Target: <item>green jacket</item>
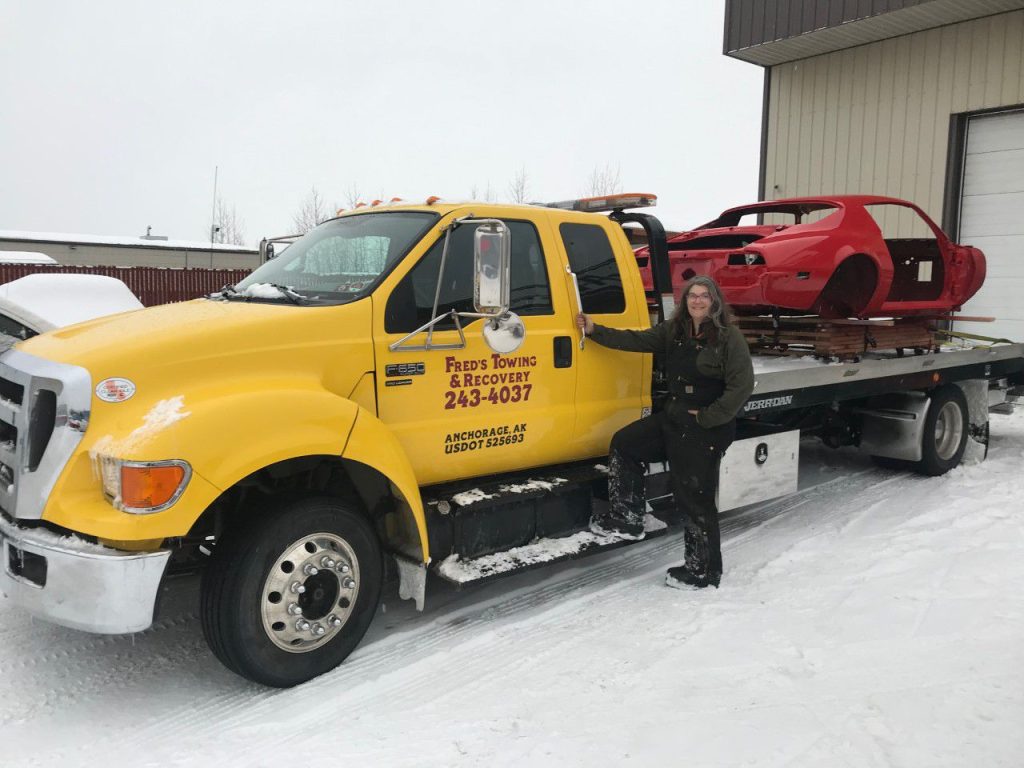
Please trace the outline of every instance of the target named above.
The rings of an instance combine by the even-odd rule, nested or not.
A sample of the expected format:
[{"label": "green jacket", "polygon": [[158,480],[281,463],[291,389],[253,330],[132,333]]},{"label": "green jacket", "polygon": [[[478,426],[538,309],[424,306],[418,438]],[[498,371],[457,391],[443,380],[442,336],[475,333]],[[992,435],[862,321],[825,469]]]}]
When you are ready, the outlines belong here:
[{"label": "green jacket", "polygon": [[[738,328],[731,325],[720,331],[717,343],[703,345],[697,355],[697,370],[701,376],[722,380],[725,386],[722,394],[709,404],[697,409],[697,424],[708,429],[725,424],[733,419],[746,402],[754,388],[754,375],[748,344]],[[671,321],[666,321],[649,329],[640,331],[612,329],[595,324],[591,339],[604,346],[623,351],[658,353],[664,355],[664,365],[670,379],[670,392],[672,379],[677,378],[678,364],[684,346],[692,341],[692,325],[688,322],[684,324],[682,337],[678,339],[673,335]],[[705,336],[713,327],[709,319],[700,327]],[[665,407],[670,417],[674,415],[671,402]]]}]

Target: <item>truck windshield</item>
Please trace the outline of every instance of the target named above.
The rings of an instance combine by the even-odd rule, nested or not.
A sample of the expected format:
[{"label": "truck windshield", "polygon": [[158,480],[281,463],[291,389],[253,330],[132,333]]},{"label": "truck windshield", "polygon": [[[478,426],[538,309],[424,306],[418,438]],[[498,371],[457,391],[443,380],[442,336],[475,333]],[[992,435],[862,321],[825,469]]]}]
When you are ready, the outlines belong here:
[{"label": "truck windshield", "polygon": [[228,300],[271,301],[315,305],[348,303],[367,295],[381,277],[406,254],[436,220],[438,215],[428,212],[396,211],[350,215],[324,223],[304,235],[275,258],[265,263],[231,289],[219,294]]}]

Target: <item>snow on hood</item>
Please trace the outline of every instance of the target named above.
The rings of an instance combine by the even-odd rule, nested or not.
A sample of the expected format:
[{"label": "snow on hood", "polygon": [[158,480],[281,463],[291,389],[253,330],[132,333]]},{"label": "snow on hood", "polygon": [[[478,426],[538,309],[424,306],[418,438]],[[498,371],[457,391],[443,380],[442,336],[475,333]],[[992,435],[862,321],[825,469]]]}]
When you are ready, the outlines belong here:
[{"label": "snow on hood", "polygon": [[111,435],[106,435],[98,439],[90,452],[90,457],[94,462],[98,455],[127,455],[136,451],[152,438],[171,425],[191,415],[190,411],[184,410],[184,395],[179,395],[158,401],[143,417],[143,423],[126,436],[117,440]]}]

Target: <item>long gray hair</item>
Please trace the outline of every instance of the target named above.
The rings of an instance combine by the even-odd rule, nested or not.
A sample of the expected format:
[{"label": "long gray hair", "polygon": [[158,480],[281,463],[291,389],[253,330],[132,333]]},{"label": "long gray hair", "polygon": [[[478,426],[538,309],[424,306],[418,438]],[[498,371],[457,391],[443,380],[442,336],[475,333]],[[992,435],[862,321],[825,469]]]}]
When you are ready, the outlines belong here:
[{"label": "long gray hair", "polygon": [[729,308],[718,285],[711,277],[704,275],[696,275],[688,280],[685,284],[680,298],[680,302],[671,319],[674,334],[689,333],[685,326],[691,320],[687,305],[687,295],[694,287],[701,286],[705,287],[711,296],[712,300],[708,316],[714,326],[714,334],[716,343],[719,331],[732,324],[732,316]]}]

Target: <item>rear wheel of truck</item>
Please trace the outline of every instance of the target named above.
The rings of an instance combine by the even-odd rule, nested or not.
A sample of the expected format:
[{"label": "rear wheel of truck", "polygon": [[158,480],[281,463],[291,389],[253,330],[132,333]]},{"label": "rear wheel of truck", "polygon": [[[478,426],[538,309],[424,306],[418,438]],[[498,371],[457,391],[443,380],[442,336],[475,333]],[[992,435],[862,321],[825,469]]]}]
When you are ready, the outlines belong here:
[{"label": "rear wheel of truck", "polygon": [[969,427],[968,405],[963,391],[955,385],[944,385],[931,392],[931,399],[925,419],[922,440],[922,459],[912,465],[915,471],[925,475],[938,476],[959,465],[964,453]]},{"label": "rear wheel of truck", "polygon": [[269,686],[291,687],[333,669],[351,653],[367,630],[379,602],[384,571],[379,543],[369,521],[344,503],[332,498],[307,498],[270,504],[259,516],[224,534],[217,543],[201,584],[201,613],[203,630],[209,646],[221,662],[241,676]]}]

